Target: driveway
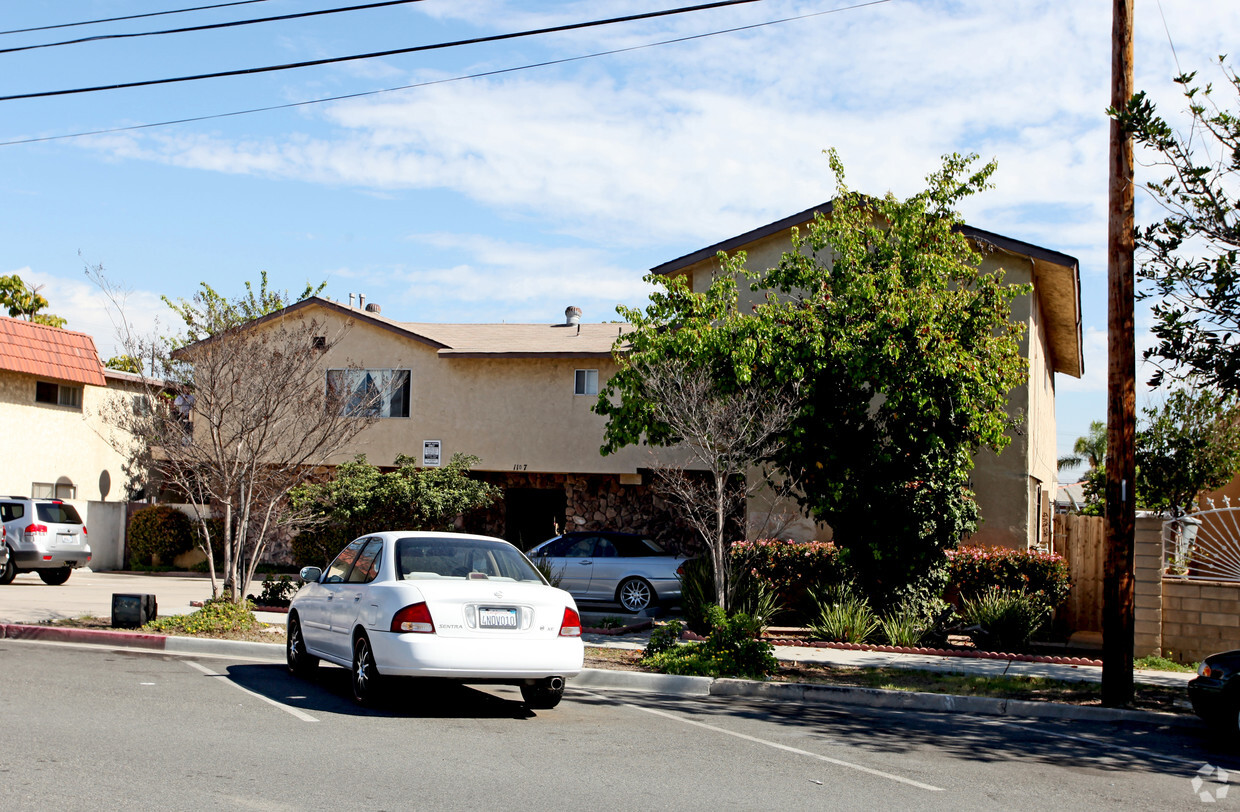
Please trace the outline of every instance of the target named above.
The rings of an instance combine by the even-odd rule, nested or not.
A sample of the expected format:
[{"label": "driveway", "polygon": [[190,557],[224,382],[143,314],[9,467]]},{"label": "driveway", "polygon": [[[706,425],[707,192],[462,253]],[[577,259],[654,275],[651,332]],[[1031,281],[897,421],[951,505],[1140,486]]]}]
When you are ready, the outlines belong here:
[{"label": "driveway", "polygon": [[160,615],[183,614],[193,611],[190,601],[202,601],[211,597],[211,586],[208,576],[127,574],[103,572],[99,573],[76,570],[63,586],[48,586],[34,573],[19,574],[10,585],[0,586],[0,622],[25,623],[84,616],[111,617],[112,594],[155,594]]}]

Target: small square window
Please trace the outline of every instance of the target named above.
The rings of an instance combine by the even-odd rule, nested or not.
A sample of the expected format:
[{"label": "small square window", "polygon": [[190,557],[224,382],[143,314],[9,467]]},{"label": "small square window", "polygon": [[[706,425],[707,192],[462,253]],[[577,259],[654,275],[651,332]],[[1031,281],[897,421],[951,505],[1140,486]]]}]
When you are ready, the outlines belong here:
[{"label": "small square window", "polygon": [[43,381],[36,381],[36,402],[60,405],[80,409],[82,402],[82,387],[69,386]]},{"label": "small square window", "polygon": [[51,483],[37,483],[32,483],[32,489],[31,494],[33,498],[54,498],[54,485]]},{"label": "small square window", "polygon": [[326,336],[314,336],[312,339],[312,349],[317,350],[326,350]]},{"label": "small square window", "polygon": [[58,385],[54,383],[41,381],[36,381],[36,402],[54,404],[58,403]]},{"label": "small square window", "polygon": [[575,370],[575,395],[598,395],[598,371],[594,369]]},{"label": "small square window", "polygon": [[61,385],[59,388],[59,405],[77,408],[81,408],[82,396],[82,388]]},{"label": "small square window", "polygon": [[62,499],[72,499],[76,498],[76,486],[72,484],[60,483],[55,484],[55,498]]}]

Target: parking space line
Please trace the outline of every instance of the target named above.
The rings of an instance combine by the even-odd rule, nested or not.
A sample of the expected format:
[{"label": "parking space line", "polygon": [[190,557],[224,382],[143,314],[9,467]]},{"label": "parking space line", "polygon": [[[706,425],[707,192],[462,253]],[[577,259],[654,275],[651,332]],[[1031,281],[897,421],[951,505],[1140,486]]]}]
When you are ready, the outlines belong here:
[{"label": "parking space line", "polygon": [[[765,746],[803,756],[886,779],[928,791],[944,791],[944,788],[923,783],[907,778],[842,760],[718,727],[663,711],[623,702],[618,702],[623,706],[692,726],[701,728]],[[586,691],[582,692],[604,700],[613,699]]]},{"label": "parking space line", "polygon": [[318,722],[318,719],[305,713],[300,710],[276,701],[246,688],[229,679],[227,674],[218,673],[192,660],[186,660],[187,664],[209,676],[216,677],[223,677],[229,685],[241,691],[287,712],[300,720],[308,722]]}]

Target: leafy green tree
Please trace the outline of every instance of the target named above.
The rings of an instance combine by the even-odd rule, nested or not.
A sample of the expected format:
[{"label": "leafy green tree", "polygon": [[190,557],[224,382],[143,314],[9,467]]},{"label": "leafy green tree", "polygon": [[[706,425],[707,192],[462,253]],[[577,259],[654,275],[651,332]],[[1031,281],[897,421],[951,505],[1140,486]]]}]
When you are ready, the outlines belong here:
[{"label": "leafy green tree", "polygon": [[455,454],[444,466],[421,468],[414,457],[397,455],[395,471],[385,472],[367,462],[364,454],[337,467],[326,482],[304,483],[291,491],[290,499],[294,508],[343,533],[343,537],[350,539],[379,528],[417,530],[450,530],[459,516],[492,504],[502,494],[494,485],[469,477],[469,471],[480,459],[471,455]]},{"label": "leafy green tree", "polygon": [[183,336],[172,339],[173,346],[177,347],[205,339],[226,330],[270,314],[298,301],[315,296],[326,288],[326,281],[316,287],[309,283],[297,298],[290,297],[287,291],[269,289],[267,271],[260,271],[260,286],[256,292],[249,281],[245,281],[246,295],[231,300],[221,295],[205,281],[200,283],[200,290],[188,301],[184,299],[173,300],[166,296],[160,298],[184,321],[185,331]]},{"label": "leafy green tree", "polygon": [[64,318],[51,314],[38,312],[50,306],[48,300],[38,293],[41,287],[30,287],[16,274],[0,277],[0,306],[7,308],[9,316],[57,328],[63,328],[67,322]]},{"label": "leafy green tree", "polygon": [[142,364],[138,359],[130,355],[125,355],[121,355],[112,357],[105,362],[105,367],[113,370],[135,374],[142,374]]},{"label": "leafy green tree", "polygon": [[[1029,288],[1007,284],[1002,272],[982,272],[980,256],[956,227],[961,222],[955,208],[961,200],[987,187],[994,163],[969,171],[977,156],[947,156],[941,169],[928,177],[928,189],[906,200],[867,197],[847,189],[840,159],[830,152],[838,192],[829,216],[819,215],[804,235],[794,231],[791,250],[763,276],[746,272],[743,257],[732,257],[705,294],[693,294],[681,280],[647,277],[658,287],[644,318],[623,309],[637,329],[624,337],[632,349],[617,356],[621,369],[600,397],[598,410],[609,417],[604,452],[645,438],[656,445],[676,440],[626,370],[641,359],[678,358],[710,370],[723,390],[752,386],[797,391],[797,408],[774,462],[799,487],[802,505],[816,518],[830,524],[852,570],[875,605],[895,605],[904,597],[938,597],[946,573],[943,552],[977,527],[978,512],[968,481],[974,451],[984,446],[1000,451],[1008,442],[1007,394],[1027,376],[1018,347],[1022,326],[1011,319],[1011,302]],[[767,296],[747,314],[737,314],[729,277],[745,277],[754,291]]]},{"label": "leafy green tree", "polygon": [[[1145,185],[1166,212],[1162,220],[1137,230],[1137,245],[1143,256],[1137,275],[1143,284],[1138,298],[1153,300],[1155,345],[1143,354],[1157,368],[1149,383],[1158,387],[1166,375],[1182,381],[1193,377],[1206,386],[1230,393],[1240,387],[1240,269],[1237,265],[1240,231],[1240,111],[1219,106],[1211,84],[1197,85],[1195,72],[1176,77],[1188,104],[1189,123],[1186,131],[1178,132],[1156,113],[1156,108],[1143,91],[1134,96],[1123,111],[1110,111],[1133,137],[1156,155],[1155,163],[1166,175]],[[1231,92],[1240,93],[1240,79],[1221,56],[1218,61]]]},{"label": "leafy green tree", "polygon": [[1136,494],[1140,505],[1147,509],[1170,512],[1177,516],[1191,510],[1200,493],[1218,488],[1230,481],[1240,467],[1240,409],[1234,396],[1223,396],[1211,391],[1178,390],[1171,393],[1161,407],[1143,408],[1144,424],[1136,440]]}]

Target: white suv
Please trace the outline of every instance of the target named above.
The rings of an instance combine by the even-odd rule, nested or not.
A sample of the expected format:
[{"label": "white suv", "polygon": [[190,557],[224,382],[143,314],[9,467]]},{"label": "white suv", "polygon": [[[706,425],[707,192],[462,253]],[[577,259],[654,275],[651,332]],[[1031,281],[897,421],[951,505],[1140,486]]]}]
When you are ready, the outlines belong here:
[{"label": "white suv", "polygon": [[70,576],[72,569],[84,566],[91,560],[91,550],[87,542],[87,530],[74,506],[60,500],[17,497],[0,497],[0,518],[6,535],[7,562],[0,566],[0,585],[9,584],[19,572],[35,571],[47,585],[62,585]]}]

